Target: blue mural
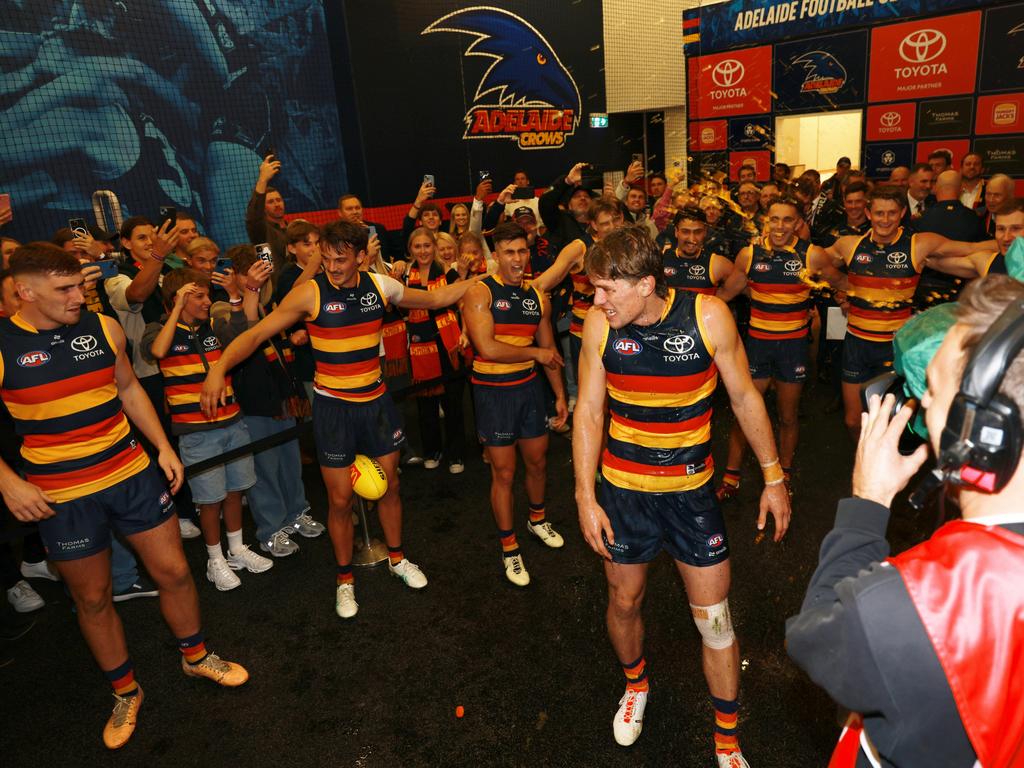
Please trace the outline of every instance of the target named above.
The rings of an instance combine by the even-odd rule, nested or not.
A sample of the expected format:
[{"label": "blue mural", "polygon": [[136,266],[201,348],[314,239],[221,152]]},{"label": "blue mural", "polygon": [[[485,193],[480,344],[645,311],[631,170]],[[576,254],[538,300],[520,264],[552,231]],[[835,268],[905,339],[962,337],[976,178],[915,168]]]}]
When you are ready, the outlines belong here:
[{"label": "blue mural", "polygon": [[71,217],[83,216],[92,221],[92,192],[102,189],[115,191],[125,214],[156,217],[160,206],[171,205],[195,215],[201,229],[223,245],[246,241],[243,217],[262,154],[272,147],[283,167],[273,182],[291,211],[331,208],[347,186],[322,0],[1,0],[0,13],[0,193],[10,193],[15,220],[3,234],[21,238],[47,238]]}]

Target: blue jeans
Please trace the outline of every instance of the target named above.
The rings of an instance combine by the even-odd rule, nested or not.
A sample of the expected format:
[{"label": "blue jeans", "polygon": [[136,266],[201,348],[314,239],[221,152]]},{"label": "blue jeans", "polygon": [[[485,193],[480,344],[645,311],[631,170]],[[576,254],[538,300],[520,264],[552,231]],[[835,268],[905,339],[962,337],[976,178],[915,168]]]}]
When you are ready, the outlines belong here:
[{"label": "blue jeans", "polygon": [[[310,506],[305,496],[302,478],[302,467],[298,441],[294,439],[283,444],[253,454],[257,481],[247,492],[249,507],[257,527],[257,539],[262,542],[268,541],[272,535],[309,510]],[[294,426],[294,420],[257,416],[243,416],[253,442],[277,434]]]},{"label": "blue jeans", "polygon": [[138,580],[139,576],[136,559],[131,551],[121,543],[115,536],[111,538],[111,563],[113,590],[116,593],[127,589]]}]

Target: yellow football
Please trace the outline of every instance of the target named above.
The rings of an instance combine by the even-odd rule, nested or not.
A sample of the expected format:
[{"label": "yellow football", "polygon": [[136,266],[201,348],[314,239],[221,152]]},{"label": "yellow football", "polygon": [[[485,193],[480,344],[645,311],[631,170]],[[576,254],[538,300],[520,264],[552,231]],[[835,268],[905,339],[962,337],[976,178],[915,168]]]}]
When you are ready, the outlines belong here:
[{"label": "yellow football", "polygon": [[354,492],[364,499],[372,501],[378,500],[386,493],[388,485],[386,475],[379,463],[375,460],[364,455],[357,455],[350,468],[351,482]]}]

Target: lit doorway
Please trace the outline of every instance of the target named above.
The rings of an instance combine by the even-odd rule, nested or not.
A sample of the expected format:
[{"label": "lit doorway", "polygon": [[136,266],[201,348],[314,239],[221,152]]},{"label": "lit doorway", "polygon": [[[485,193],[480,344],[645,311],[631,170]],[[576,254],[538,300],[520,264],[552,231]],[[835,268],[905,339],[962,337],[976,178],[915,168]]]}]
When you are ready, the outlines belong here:
[{"label": "lit doorway", "polygon": [[819,170],[823,182],[834,173],[836,160],[843,156],[851,158],[855,169],[860,166],[863,113],[860,109],[803,115],[777,117],[775,129],[775,160],[789,165],[793,172],[792,178],[796,178],[807,168]]}]

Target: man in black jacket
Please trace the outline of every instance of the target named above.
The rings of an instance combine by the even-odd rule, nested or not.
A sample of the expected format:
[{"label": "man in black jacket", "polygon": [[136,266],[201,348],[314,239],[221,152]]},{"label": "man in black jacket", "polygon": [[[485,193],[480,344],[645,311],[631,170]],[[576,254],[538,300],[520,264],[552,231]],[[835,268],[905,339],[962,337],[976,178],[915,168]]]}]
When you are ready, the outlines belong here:
[{"label": "man in black jacket", "polygon": [[587,215],[593,195],[591,191],[582,186],[584,170],[589,166],[585,163],[577,163],[572,167],[567,175],[556,180],[550,189],[539,198],[538,205],[542,221],[547,229],[546,235],[554,252],[560,251],[563,247],[587,234],[589,223]]},{"label": "man in black jacket", "polygon": [[[871,766],[1017,766],[1024,747],[1024,677],[1019,666],[1024,650],[1024,518],[1019,501],[1024,490],[1024,471],[1019,466],[1019,444],[1008,463],[1013,473],[1003,486],[976,468],[974,457],[955,470],[961,488],[958,499],[963,519],[943,525],[928,541],[892,559],[885,536],[893,497],[913,478],[928,457],[926,445],[907,457],[898,452],[899,437],[913,414],[906,406],[890,419],[895,399],[890,394],[882,401],[873,396],[862,426],[853,477],[853,498],[841,500],[834,528],[825,539],[800,614],[787,622],[787,648],[791,657],[842,706],[852,711],[830,766]],[[927,389],[921,398],[931,447],[936,453],[968,359],[987,330],[996,323],[1014,322],[1016,332],[1024,320],[1024,285],[1004,276],[989,276],[965,289],[956,318],[927,369]],[[1010,418],[1018,435],[1024,400],[1024,357],[1017,342],[1010,349],[998,392],[1017,409]],[[989,347],[986,362],[998,357]]]}]

